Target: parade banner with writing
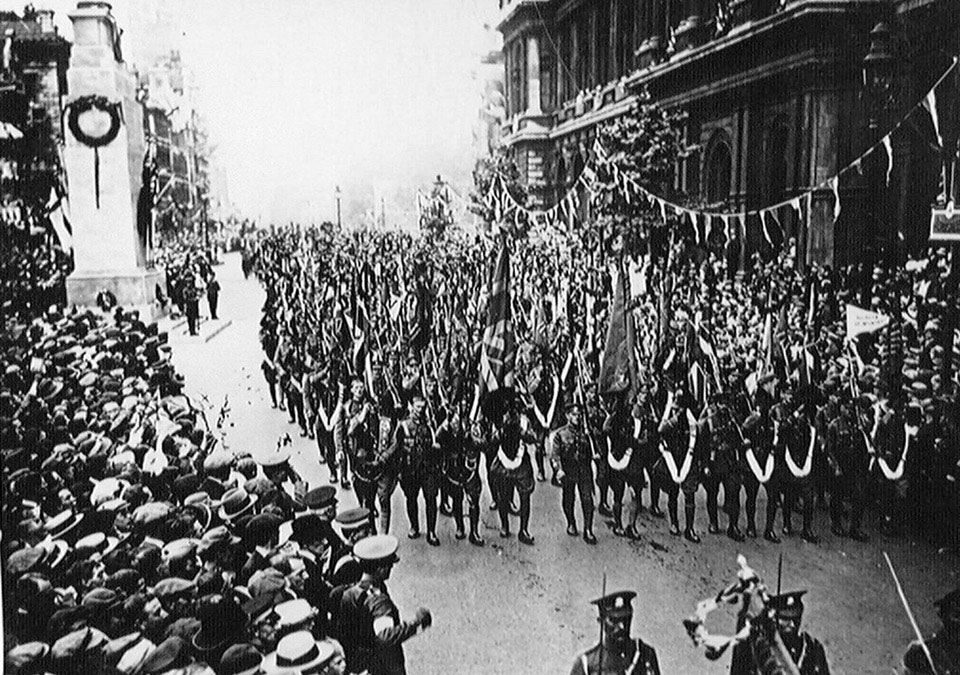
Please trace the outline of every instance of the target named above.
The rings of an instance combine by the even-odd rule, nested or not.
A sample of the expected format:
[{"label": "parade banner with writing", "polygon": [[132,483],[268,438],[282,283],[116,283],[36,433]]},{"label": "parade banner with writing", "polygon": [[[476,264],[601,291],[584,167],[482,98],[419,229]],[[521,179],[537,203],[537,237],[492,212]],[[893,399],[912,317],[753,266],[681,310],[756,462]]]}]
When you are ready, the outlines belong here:
[{"label": "parade banner with writing", "polygon": [[846,304],[846,313],[847,339],[851,339],[863,333],[867,333],[874,332],[883,328],[889,323],[890,319],[889,317],[880,313],[860,308],[850,304]]}]

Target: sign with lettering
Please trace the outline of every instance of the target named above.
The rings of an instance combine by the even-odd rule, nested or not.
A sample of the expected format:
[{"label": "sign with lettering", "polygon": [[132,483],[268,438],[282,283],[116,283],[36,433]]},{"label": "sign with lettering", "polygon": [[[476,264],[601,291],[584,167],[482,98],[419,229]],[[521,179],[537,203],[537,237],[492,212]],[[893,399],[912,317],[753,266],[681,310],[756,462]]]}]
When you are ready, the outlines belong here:
[{"label": "sign with lettering", "polygon": [[960,210],[957,210],[953,201],[949,201],[946,205],[934,205],[931,210],[930,230],[929,241],[960,241]]}]

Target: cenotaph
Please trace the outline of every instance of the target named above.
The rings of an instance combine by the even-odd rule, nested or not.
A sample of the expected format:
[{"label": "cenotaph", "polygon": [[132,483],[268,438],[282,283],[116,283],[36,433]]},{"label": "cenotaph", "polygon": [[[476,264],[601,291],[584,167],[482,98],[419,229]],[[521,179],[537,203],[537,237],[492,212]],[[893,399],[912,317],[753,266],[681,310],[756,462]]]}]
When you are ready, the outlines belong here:
[{"label": "cenotaph", "polygon": [[155,288],[161,281],[161,272],[151,268],[147,239],[137,226],[145,147],[142,106],[137,99],[137,78],[122,60],[120,33],[108,2],[81,1],[69,16],[73,24],[74,38],[68,70],[69,97],[65,119],[67,128],[64,158],[71,206],[75,268],[67,281],[68,304],[86,306],[93,305],[102,289],[112,291],[121,307],[140,310],[143,320],[156,315]]}]

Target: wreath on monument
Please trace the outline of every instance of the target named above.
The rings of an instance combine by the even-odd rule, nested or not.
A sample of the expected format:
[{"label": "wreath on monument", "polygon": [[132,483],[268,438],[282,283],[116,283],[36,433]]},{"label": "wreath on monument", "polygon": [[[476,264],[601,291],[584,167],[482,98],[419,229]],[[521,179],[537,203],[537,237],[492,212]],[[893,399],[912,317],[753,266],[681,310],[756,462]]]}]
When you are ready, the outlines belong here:
[{"label": "wreath on monument", "polygon": [[[121,104],[118,102],[112,103],[105,96],[89,95],[78,98],[69,105],[68,126],[71,132],[80,142],[89,147],[97,148],[105,146],[112,142],[118,135],[121,124]],[[80,118],[91,111],[95,111],[105,114],[109,117],[109,126],[106,131],[98,135],[92,135],[81,128]]]},{"label": "wreath on monument", "polygon": [[[100,171],[99,148],[108,145],[116,138],[119,133],[122,121],[122,108],[120,102],[110,102],[105,96],[91,95],[85,95],[70,103],[67,121],[69,130],[79,142],[94,149],[94,176],[96,208],[100,209]],[[92,128],[84,129],[81,124],[81,118],[94,112]],[[104,129],[103,118],[104,114],[108,119],[108,125]]]}]

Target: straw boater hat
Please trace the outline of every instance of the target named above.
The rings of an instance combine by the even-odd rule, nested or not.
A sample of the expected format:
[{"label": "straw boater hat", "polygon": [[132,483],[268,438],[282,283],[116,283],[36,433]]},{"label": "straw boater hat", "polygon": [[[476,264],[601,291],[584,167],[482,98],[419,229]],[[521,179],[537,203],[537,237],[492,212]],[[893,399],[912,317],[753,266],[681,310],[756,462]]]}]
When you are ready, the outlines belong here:
[{"label": "straw boater hat", "polygon": [[333,646],[327,641],[317,642],[311,633],[307,631],[298,631],[286,636],[280,640],[275,651],[267,655],[263,660],[261,668],[266,675],[286,675],[293,672],[301,672],[312,669],[317,669],[330,661],[335,653]]}]

